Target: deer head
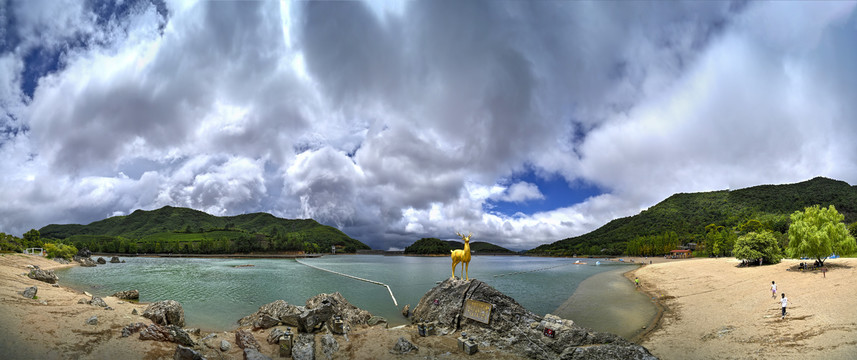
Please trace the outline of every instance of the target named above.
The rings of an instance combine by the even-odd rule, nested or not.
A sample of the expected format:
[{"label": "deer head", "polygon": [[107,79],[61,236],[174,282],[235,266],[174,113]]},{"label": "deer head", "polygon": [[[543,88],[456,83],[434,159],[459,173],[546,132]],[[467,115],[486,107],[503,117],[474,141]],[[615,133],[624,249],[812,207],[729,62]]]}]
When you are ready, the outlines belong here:
[{"label": "deer head", "polygon": [[472,231],[470,234],[466,236],[460,233],[456,232],[456,235],[460,236],[465,243],[468,244],[470,239],[472,235]]}]

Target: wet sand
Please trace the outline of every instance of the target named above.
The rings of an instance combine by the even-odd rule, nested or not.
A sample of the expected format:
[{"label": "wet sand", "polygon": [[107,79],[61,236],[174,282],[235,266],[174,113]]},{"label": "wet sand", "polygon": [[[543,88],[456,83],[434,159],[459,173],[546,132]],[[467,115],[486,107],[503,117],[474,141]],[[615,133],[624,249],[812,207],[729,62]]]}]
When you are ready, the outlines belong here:
[{"label": "wet sand", "polygon": [[[626,276],[632,279],[635,275],[640,278],[643,289],[652,296],[658,298],[665,310],[662,318],[657,327],[642,339],[641,343],[660,359],[755,359],[786,358],[857,359],[857,258],[827,260],[829,270],[825,278],[820,271],[804,272],[793,270],[800,260],[785,260],[780,264],[757,267],[736,267],[740,262],[732,258],[718,258],[658,263],[641,267]],[[781,320],[780,295],[784,291],[789,300],[788,315]],[[771,281],[776,281],[778,288],[777,298],[772,298],[770,289]]]}]

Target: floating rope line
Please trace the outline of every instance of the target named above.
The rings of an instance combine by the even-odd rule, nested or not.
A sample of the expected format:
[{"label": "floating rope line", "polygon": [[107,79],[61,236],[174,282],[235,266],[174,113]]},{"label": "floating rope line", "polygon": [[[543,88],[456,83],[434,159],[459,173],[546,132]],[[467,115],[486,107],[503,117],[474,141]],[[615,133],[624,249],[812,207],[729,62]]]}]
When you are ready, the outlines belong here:
[{"label": "floating rope line", "polygon": [[[567,264],[563,264],[542,268],[540,268],[532,270],[522,271],[509,273],[496,275],[493,275],[493,277],[500,277],[520,274],[534,272],[547,270],[559,267],[571,265],[575,265],[575,263],[565,263]],[[582,265],[578,263],[577,265]]]},{"label": "floating rope line", "polygon": [[297,259],[294,260],[299,263],[306,266],[319,270],[328,272],[353,279],[370,283],[386,287],[393,301],[395,306],[399,307],[390,287],[386,284],[376,281],[362,278],[350,275],[319,267],[305,263]]}]

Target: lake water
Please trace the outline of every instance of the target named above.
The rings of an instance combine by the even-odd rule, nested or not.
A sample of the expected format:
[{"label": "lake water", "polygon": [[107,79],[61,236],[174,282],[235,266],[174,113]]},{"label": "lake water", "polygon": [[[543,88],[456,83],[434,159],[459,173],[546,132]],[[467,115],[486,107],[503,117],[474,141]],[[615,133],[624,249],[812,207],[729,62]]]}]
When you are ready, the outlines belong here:
[{"label": "lake water", "polygon": [[[216,331],[235,329],[237,320],[258,310],[259,306],[281,299],[295,305],[304,305],[307,299],[320,293],[339,292],[352,304],[388,319],[390,325],[405,324],[400,309],[407,303],[414,309],[422,296],[438,282],[451,276],[451,263],[449,257],[421,257],[366,255],[341,255],[299,260],[326,269],[385,283],[390,286],[400,306],[395,306],[386,288],[308,267],[290,259],[242,259],[125,257],[126,263],[100,265],[94,268],[72,267],[56,271],[62,284],[103,297],[119,291],[134,289],[140,290],[140,302],[151,302],[170,299],[180,302],[184,308],[187,326]],[[572,265],[576,259],[509,256],[473,256],[470,277],[481,280],[511,297],[528,309],[540,315],[552,313],[572,295],[582,281],[596,274],[611,270],[632,269],[630,265],[602,261],[602,265],[595,266],[595,259],[581,259],[589,265]],[[586,314],[577,314],[567,308],[564,313],[573,320],[575,316],[598,317],[590,307],[581,310]],[[614,296],[608,292],[589,291],[587,301],[598,302],[600,296]],[[592,328],[603,331],[597,323]],[[235,267],[239,265],[254,265],[250,267]]]}]

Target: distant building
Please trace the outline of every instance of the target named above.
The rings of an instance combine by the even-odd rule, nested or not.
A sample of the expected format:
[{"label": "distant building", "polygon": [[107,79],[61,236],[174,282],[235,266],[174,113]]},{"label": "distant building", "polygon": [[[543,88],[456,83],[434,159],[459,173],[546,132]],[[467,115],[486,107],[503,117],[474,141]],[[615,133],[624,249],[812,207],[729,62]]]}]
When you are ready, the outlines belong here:
[{"label": "distant building", "polygon": [[682,249],[680,250],[671,250],[670,254],[672,258],[689,258],[693,257],[691,250]]}]

